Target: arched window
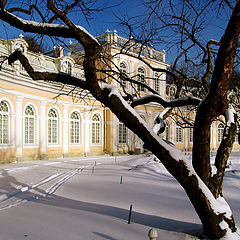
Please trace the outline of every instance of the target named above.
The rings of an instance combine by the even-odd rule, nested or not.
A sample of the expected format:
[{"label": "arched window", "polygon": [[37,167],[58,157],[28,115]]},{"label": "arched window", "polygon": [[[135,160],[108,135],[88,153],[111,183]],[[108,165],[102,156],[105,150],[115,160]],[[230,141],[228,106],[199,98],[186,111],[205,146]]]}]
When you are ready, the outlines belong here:
[{"label": "arched window", "polygon": [[170,141],[170,126],[169,122],[166,122],[165,135],[165,139],[169,141]]},{"label": "arched window", "polygon": [[118,137],[119,135],[118,139],[118,143],[121,144],[127,144],[127,129],[125,125],[121,122],[119,122],[118,129]]},{"label": "arched window", "polygon": [[9,107],[6,101],[1,101],[0,104],[0,144],[9,144],[10,142],[10,114]]},{"label": "arched window", "polygon": [[92,118],[92,144],[100,144],[101,142],[101,119],[99,115],[98,114],[94,114]]},{"label": "arched window", "polygon": [[[121,62],[120,65],[120,73],[124,76],[122,77],[127,76],[127,66],[125,62]],[[126,88],[127,86],[127,81],[121,78],[120,77],[120,81],[122,85],[122,86]]]},{"label": "arched window", "polygon": [[[139,66],[137,73],[137,81],[142,82],[140,83],[145,83],[145,72],[144,68],[140,67]],[[144,92],[145,90],[144,86],[140,85],[137,85],[137,89],[140,93],[140,91]]]},{"label": "arched window", "polygon": [[183,129],[181,127],[177,126],[176,129],[176,142],[178,143],[182,143],[183,141]]},{"label": "arched window", "polygon": [[155,72],[154,77],[154,90],[159,93],[160,93],[160,74],[157,72]]},{"label": "arched window", "polygon": [[217,139],[218,143],[220,143],[223,137],[224,128],[224,124],[222,123],[221,122],[218,126],[218,132]]},{"label": "arched window", "polygon": [[24,125],[25,132],[24,139],[24,143],[27,144],[35,144],[35,136],[36,132],[35,128],[36,124],[35,117],[35,113],[33,107],[29,105],[30,106],[27,106],[25,110]]},{"label": "arched window", "polygon": [[71,62],[67,61],[64,61],[62,65],[62,68],[63,72],[68,73],[66,74],[71,74],[72,72],[72,66]]},{"label": "arched window", "polygon": [[72,113],[70,117],[70,143],[73,144],[80,144],[80,140],[81,124],[80,117],[79,113],[75,111],[75,112]]},{"label": "arched window", "polygon": [[48,143],[51,144],[58,144],[58,115],[56,110],[54,109],[50,109],[49,113],[48,114]]},{"label": "arched window", "polygon": [[189,128],[189,141],[192,142],[193,142],[193,128]]}]

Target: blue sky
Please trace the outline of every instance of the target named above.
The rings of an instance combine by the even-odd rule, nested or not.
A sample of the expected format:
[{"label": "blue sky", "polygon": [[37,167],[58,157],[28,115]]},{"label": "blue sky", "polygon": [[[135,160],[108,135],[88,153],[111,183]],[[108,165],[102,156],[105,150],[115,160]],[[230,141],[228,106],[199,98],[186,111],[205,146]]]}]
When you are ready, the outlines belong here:
[{"label": "blue sky", "polygon": [[[127,35],[124,28],[120,25],[118,17],[123,18],[129,18],[143,14],[144,14],[144,9],[142,5],[142,0],[114,0],[110,1],[104,0],[99,0],[99,6],[105,9],[103,12],[98,12],[91,17],[93,18],[89,20],[89,24],[78,14],[73,15],[74,19],[76,23],[85,27],[92,35],[97,36],[105,33],[106,29],[112,30],[116,29],[119,35]],[[205,33],[205,36],[209,39],[213,39],[220,40],[225,24],[223,20],[220,24],[215,19],[211,19],[212,15],[209,15],[209,20],[212,24]],[[7,39],[15,38],[21,33],[24,35],[29,35],[29,33],[24,33],[20,30],[16,29],[1,21],[0,24],[0,38]],[[174,52],[167,52],[167,61],[172,61]],[[157,45],[158,50],[162,50],[166,47],[162,45]],[[135,17],[132,22],[136,21]],[[51,41],[49,44],[52,45]]]},{"label": "blue sky", "polygon": [[[99,1],[99,7],[105,8],[105,11],[100,11],[93,15],[92,19],[89,20],[89,24],[82,18],[79,17],[79,15],[74,15],[74,19],[76,23],[85,27],[89,32],[95,36],[103,34],[107,29],[111,30],[116,29],[120,32],[120,26],[118,22],[120,20],[115,16],[123,17],[124,15],[131,17],[143,12],[143,7],[140,0],[130,0],[132,1],[124,0],[116,0],[108,1]],[[19,35],[22,31],[11,27],[5,23],[0,20],[0,37],[5,39],[15,37]],[[116,16],[113,15],[116,14]]]}]

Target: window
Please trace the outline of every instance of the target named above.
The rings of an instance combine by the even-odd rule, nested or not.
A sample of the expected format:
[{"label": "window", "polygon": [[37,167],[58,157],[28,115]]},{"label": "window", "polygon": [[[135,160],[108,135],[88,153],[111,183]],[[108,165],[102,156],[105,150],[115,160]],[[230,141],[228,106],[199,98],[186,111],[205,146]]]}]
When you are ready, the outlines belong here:
[{"label": "window", "polygon": [[[145,70],[141,67],[139,67],[138,70],[137,77],[137,81],[142,82],[140,83],[145,83]],[[140,91],[144,92],[145,90],[144,86],[140,85],[137,85],[137,89],[140,93]]]},{"label": "window", "polygon": [[166,122],[165,135],[166,140],[170,141],[170,127],[169,122]]},{"label": "window", "polygon": [[1,101],[0,104],[0,144],[9,144],[10,142],[10,116],[9,107],[6,101]]},{"label": "window", "polygon": [[189,141],[192,142],[193,142],[193,128],[189,128]]},{"label": "window", "polygon": [[176,87],[172,85],[168,85],[166,88],[166,95],[171,98],[173,98],[175,96],[176,92]]},{"label": "window", "polygon": [[94,114],[92,118],[92,143],[95,144],[100,144],[101,142],[101,123],[100,116],[98,114]]},{"label": "window", "polygon": [[50,109],[49,113],[48,114],[48,143],[51,144],[57,144],[58,142],[58,115],[56,110],[54,109]]},{"label": "window", "polygon": [[182,143],[183,141],[183,129],[181,127],[177,126],[176,129],[176,142],[178,143]]},{"label": "window", "polygon": [[24,125],[25,123],[24,130],[25,128],[24,143],[27,144],[35,144],[35,114],[33,108],[31,106],[27,106],[25,110]]},{"label": "window", "polygon": [[118,126],[118,134],[119,138],[118,140],[119,144],[127,144],[127,130],[126,126],[122,123],[120,122]]},{"label": "window", "polygon": [[160,74],[157,72],[155,72],[154,76],[155,74],[154,79],[154,90],[159,93],[160,91]]},{"label": "window", "polygon": [[[127,76],[127,66],[125,62],[121,62],[120,65],[120,72],[123,76]],[[120,81],[122,85],[122,86],[126,88],[127,86],[127,81],[122,79],[120,79]]]},{"label": "window", "polygon": [[68,73],[66,74],[71,74],[72,72],[72,64],[68,61],[64,61],[62,65],[62,68],[63,72]]},{"label": "window", "polygon": [[223,123],[220,123],[218,126],[218,132],[217,139],[218,143],[220,143],[223,137],[224,130],[224,126]]},{"label": "window", "polygon": [[70,117],[70,143],[73,144],[80,144],[80,126],[81,128],[80,120],[80,116],[78,112],[73,112]]}]

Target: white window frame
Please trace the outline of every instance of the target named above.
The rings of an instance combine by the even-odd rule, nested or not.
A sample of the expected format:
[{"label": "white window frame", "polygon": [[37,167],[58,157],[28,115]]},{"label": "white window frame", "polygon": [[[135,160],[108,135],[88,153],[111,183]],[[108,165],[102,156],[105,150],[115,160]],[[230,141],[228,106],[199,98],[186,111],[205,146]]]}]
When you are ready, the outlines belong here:
[{"label": "white window frame", "polygon": [[[124,75],[128,76],[128,72],[127,70],[128,66],[125,61],[121,61],[123,62],[120,62],[119,67],[120,73]],[[128,86],[127,81],[120,79],[119,79],[123,87],[128,88]]]},{"label": "white window frame", "polygon": [[160,94],[160,74],[157,72],[155,72],[154,75],[154,90]]},{"label": "white window frame", "polygon": [[[1,119],[0,123],[1,125],[1,130],[0,145],[3,146],[7,146],[11,144],[11,110],[8,101],[4,100],[2,100],[1,99],[0,104],[3,102],[7,107],[7,111],[0,111]],[[4,124],[3,116],[6,116],[7,118],[7,125]],[[4,142],[4,135],[7,135],[7,142]],[[6,133],[4,132],[7,128],[7,132]]]},{"label": "white window frame", "polygon": [[220,143],[221,143],[223,137],[224,129],[224,124],[223,123],[219,123],[217,129],[217,142]]},{"label": "white window frame", "polygon": [[[102,119],[100,114],[99,113],[95,113],[92,115],[91,122],[91,144],[94,145],[101,145],[102,143]],[[97,121],[93,120],[94,116],[96,116],[100,119]],[[98,129],[99,131],[95,135],[94,137],[93,134],[97,131]],[[99,128],[97,129],[97,126],[99,126]],[[97,139],[96,138],[96,136],[98,136]],[[95,140],[97,140],[98,138],[98,141]],[[95,137],[95,139],[93,138]]]},{"label": "white window frame", "polygon": [[[25,146],[29,146],[36,145],[37,128],[37,123],[36,125],[37,119],[37,117],[35,108],[30,104],[28,104],[25,109],[24,112],[24,144]],[[33,120],[33,142],[30,143],[29,138],[30,138],[29,127],[29,122],[30,118],[34,119]],[[34,114],[33,115],[26,115],[26,110],[29,106],[32,110]],[[28,122],[28,129],[26,126],[26,118]],[[27,136],[27,140],[26,142],[26,137]],[[26,135],[26,131],[27,131],[27,135]],[[29,116],[33,116],[31,117]]]},{"label": "white window frame", "polygon": [[[49,109],[47,116],[47,141],[48,145],[53,146],[51,145],[57,146],[55,145],[60,145],[60,120],[59,113],[57,109],[52,107],[52,108]],[[53,138],[53,130],[51,127],[51,134],[50,139],[51,137],[51,141],[49,141],[49,133],[50,135],[49,128],[50,130],[49,125],[49,121],[53,122],[53,120],[56,120],[56,142],[54,142],[52,138]],[[54,110],[56,113],[57,117],[49,117],[49,114],[51,110]]]},{"label": "white window frame", "polygon": [[127,145],[128,141],[128,134],[127,127],[121,122],[119,122],[118,127],[118,144],[121,145]]},{"label": "white window frame", "polygon": [[165,138],[167,141],[171,141],[170,127],[170,126],[169,122],[166,122],[165,134]]},{"label": "white window frame", "polygon": [[[72,145],[81,145],[82,143],[82,119],[80,114],[79,111],[75,110],[73,111],[72,111],[69,117],[69,144]],[[76,128],[75,130],[76,124],[78,124],[78,135],[79,141],[76,141]],[[73,114],[77,114],[79,118],[76,120],[71,118]],[[72,122],[74,125],[74,132],[75,132],[73,137],[72,136]],[[73,143],[72,140],[72,138],[73,139]]]},{"label": "white window frame", "polygon": [[68,60],[64,60],[62,63],[62,70],[63,72],[71,75],[72,74],[73,66],[72,62]]},{"label": "white window frame", "polygon": [[[145,79],[146,77],[146,70],[142,67],[138,67],[137,72],[137,81],[143,83],[147,84],[146,83]],[[140,92],[146,92],[146,88],[141,85],[138,84],[137,87],[137,91]]]},{"label": "white window frame", "polygon": [[176,143],[183,143],[183,130],[180,126],[176,126]]},{"label": "white window frame", "polygon": [[192,143],[193,141],[193,128],[189,128],[189,142]]}]

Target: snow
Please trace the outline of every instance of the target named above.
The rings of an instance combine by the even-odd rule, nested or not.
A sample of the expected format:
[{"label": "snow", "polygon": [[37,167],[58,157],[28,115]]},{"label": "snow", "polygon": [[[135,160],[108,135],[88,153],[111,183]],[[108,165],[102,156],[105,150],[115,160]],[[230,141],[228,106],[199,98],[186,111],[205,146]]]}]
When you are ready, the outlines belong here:
[{"label": "snow", "polygon": [[230,105],[228,109],[227,109],[225,113],[227,124],[228,126],[232,125],[230,124],[236,122],[234,121],[234,117],[236,113],[236,112],[232,105]]},{"label": "snow", "polygon": [[177,149],[177,148],[161,139],[150,127],[141,117],[123,98],[118,88],[117,87],[110,84],[108,84],[104,82],[99,82],[100,89],[101,88],[110,90],[109,97],[110,98],[114,95],[120,100],[122,104],[126,109],[128,111],[134,116],[138,119],[139,123],[141,123],[148,131],[169,153],[176,161],[183,160],[187,160],[181,150]]},{"label": "snow", "polygon": [[[157,228],[159,239],[180,240],[198,239],[192,235],[199,233],[201,229],[200,221],[186,195],[174,178],[169,174],[165,168],[153,155],[145,154],[141,155],[125,155],[116,157],[106,156],[87,158],[61,159],[50,161],[41,161],[18,163],[0,166],[1,185],[0,190],[0,222],[1,239],[32,239],[37,240],[43,239],[47,240],[54,239],[63,240],[67,239],[110,240],[127,240],[131,239],[146,240],[148,232],[151,228]],[[240,163],[237,156],[231,158],[232,163],[226,174],[224,185],[224,192],[232,208],[236,221],[240,223],[239,198]],[[232,240],[239,239],[239,235],[228,232],[224,240]],[[132,219],[131,224],[127,224],[130,204],[133,205]],[[225,205],[223,197],[216,200],[219,205]],[[226,229],[226,222],[221,222],[221,228]],[[94,174],[92,170],[93,165],[95,169]],[[123,180],[120,185],[121,176]]]},{"label": "snow", "polygon": [[217,169],[215,165],[211,165],[211,170],[212,170],[211,174],[212,178],[217,172]]},{"label": "snow", "polygon": [[[65,25],[56,24],[52,23],[43,23],[30,20],[26,20],[19,17],[9,12],[7,13],[15,18],[22,22],[22,23],[26,25],[30,25],[45,28],[62,28],[69,29],[69,27]],[[101,45],[100,44],[97,39],[90,34],[84,27],[77,25],[75,25],[79,30],[83,32],[87,35],[94,41],[99,45]],[[4,11],[6,11],[5,9]]]}]

